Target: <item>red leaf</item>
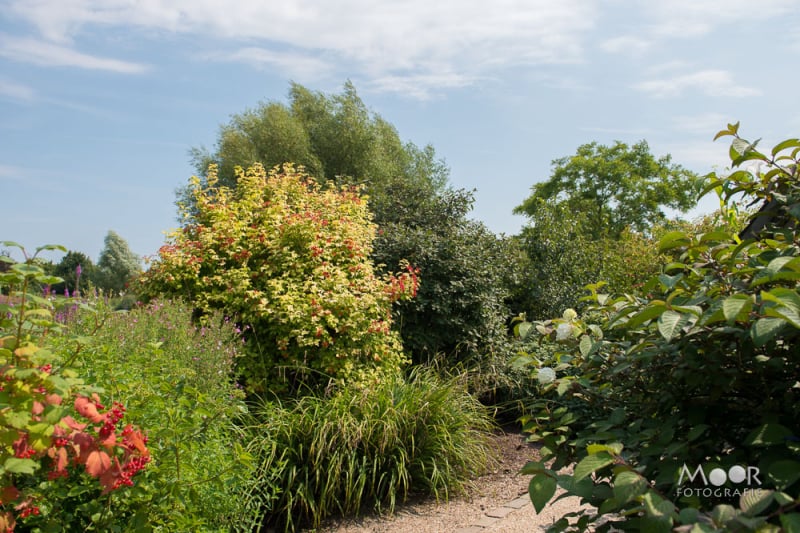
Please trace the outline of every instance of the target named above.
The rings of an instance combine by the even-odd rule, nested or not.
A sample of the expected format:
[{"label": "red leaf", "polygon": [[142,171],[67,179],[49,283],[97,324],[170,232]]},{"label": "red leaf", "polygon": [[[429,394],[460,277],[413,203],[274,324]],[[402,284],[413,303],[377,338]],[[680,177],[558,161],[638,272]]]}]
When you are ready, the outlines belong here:
[{"label": "red leaf", "polygon": [[85,467],[88,474],[94,477],[99,477],[107,471],[111,466],[111,459],[105,451],[93,450],[87,457]]},{"label": "red leaf", "polygon": [[70,416],[66,416],[61,420],[66,426],[75,431],[82,431],[86,428],[87,424],[83,423],[79,423]]},{"label": "red leaf", "polygon": [[106,416],[99,413],[95,404],[88,398],[78,396],[73,405],[80,415],[94,423],[104,422]]}]

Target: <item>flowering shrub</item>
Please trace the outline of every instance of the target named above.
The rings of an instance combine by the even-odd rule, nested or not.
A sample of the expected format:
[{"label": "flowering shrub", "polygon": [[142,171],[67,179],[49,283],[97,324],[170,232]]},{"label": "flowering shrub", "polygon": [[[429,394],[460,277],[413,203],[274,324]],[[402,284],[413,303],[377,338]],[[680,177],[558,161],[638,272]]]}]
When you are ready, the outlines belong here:
[{"label": "flowering shrub", "polygon": [[[124,408],[116,403],[107,411],[97,394],[83,384],[68,366],[76,353],[70,353],[66,362],[48,348],[48,335],[60,327],[52,318],[52,301],[31,293],[31,288],[58,282],[60,278],[48,277],[34,261],[36,254],[24,263],[13,263],[7,272],[0,274],[0,287],[9,289],[9,297],[0,307],[0,531],[13,531],[17,521],[39,515],[48,502],[40,502],[41,472],[48,471],[45,479],[53,481],[68,476],[69,466],[80,466],[87,476],[97,479],[104,494],[132,484],[132,477],[146,466],[150,458],[144,434],[132,426],[118,427],[124,415]],[[36,250],[57,249],[65,251],[62,247],[46,246]],[[77,353],[84,342],[78,338],[75,344]],[[5,242],[4,246],[18,246],[27,257],[24,249],[15,243]]]},{"label": "flowering shrub", "polygon": [[163,294],[187,297],[201,314],[220,308],[251,329],[248,353],[238,361],[240,373],[249,389],[255,392],[286,385],[286,376],[305,383],[319,379],[365,380],[382,370],[397,370],[405,361],[398,335],[391,330],[391,302],[415,296],[418,284],[417,270],[407,264],[404,272],[383,278],[377,276],[369,259],[376,231],[365,201],[357,188],[320,187],[301,171],[289,165],[267,172],[260,164],[237,172],[238,183],[235,190],[217,185],[216,168],[210,168],[205,186],[198,178],[191,178],[189,189],[194,209],[183,208],[184,228],[173,232],[141,280],[141,291],[148,296]]}]

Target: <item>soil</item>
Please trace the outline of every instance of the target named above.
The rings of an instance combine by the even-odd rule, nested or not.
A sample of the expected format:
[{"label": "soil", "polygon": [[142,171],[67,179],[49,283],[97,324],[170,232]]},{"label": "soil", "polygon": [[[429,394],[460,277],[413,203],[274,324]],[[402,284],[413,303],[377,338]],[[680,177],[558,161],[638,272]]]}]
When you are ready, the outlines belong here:
[{"label": "soil", "polygon": [[[471,488],[465,494],[440,502],[429,499],[409,502],[396,508],[393,515],[376,515],[327,521],[317,532],[322,533],[406,533],[450,533],[474,531],[534,531],[538,525],[551,524],[556,517],[577,507],[575,501],[563,500],[557,503],[554,513],[536,515],[530,502],[520,497],[527,496],[527,486],[531,476],[518,474],[527,461],[539,459],[537,449],[525,441],[525,436],[512,430],[497,432],[493,438],[493,444],[497,449],[499,461],[493,470],[473,480]],[[495,515],[498,508],[509,513],[502,519],[487,517],[487,513]],[[521,507],[512,511],[506,505],[516,500]]]}]

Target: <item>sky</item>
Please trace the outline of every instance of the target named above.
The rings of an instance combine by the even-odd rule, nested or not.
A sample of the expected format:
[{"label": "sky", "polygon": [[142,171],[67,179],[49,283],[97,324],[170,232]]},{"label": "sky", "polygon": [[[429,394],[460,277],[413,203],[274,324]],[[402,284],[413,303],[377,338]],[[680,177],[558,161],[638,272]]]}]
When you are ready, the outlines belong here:
[{"label": "sky", "polygon": [[[109,229],[115,231],[141,256],[155,255],[170,230],[178,226],[174,192],[195,172],[188,153],[192,147],[214,148],[220,126],[236,114],[268,101],[286,102],[291,81],[328,94],[338,93],[349,79],[366,105],[396,127],[402,139],[422,146],[430,143],[450,168],[450,185],[476,191],[472,215],[496,233],[517,234],[527,219],[511,212],[529,194],[532,184],[549,178],[553,160],[574,154],[580,144],[648,141],[652,153],[701,174],[726,171],[728,140],[711,140],[728,122],[741,122],[740,134],[767,147],[800,133],[799,81],[800,19],[798,0],[450,0],[215,0],[0,0],[0,240],[16,241],[31,250],[42,244],[57,243],[97,260]],[[713,209],[716,200],[709,198],[688,216]]]}]

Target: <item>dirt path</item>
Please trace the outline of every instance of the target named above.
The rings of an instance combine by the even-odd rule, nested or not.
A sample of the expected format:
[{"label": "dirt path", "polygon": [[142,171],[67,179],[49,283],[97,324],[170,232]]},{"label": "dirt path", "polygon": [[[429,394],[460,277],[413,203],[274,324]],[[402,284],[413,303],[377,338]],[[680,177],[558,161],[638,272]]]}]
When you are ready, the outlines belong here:
[{"label": "dirt path", "polygon": [[543,530],[563,514],[577,508],[577,500],[573,498],[561,500],[537,515],[528,497],[527,488],[530,476],[517,474],[527,461],[539,458],[537,450],[526,442],[523,435],[516,433],[499,433],[495,439],[500,462],[495,470],[475,480],[473,488],[465,495],[446,502],[425,501],[410,503],[397,508],[393,516],[370,516],[353,519],[342,519],[326,522],[325,526],[317,531],[321,533],[473,533],[491,532],[518,533]]}]

